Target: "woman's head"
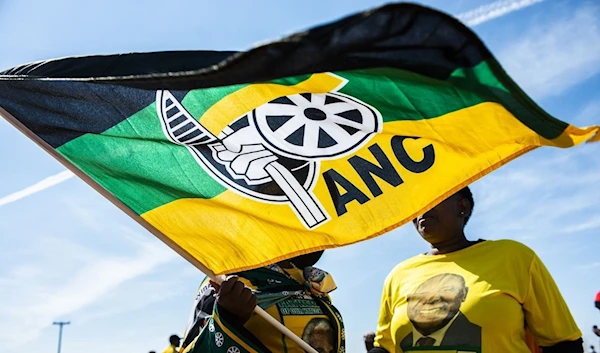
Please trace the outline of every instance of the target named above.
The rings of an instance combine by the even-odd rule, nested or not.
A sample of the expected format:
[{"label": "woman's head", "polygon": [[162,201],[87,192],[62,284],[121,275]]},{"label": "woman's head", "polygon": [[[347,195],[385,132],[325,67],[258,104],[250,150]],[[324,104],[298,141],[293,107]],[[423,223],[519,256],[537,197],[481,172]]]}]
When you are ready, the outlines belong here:
[{"label": "woman's head", "polygon": [[289,260],[290,262],[294,264],[297,268],[302,269],[306,267],[313,266],[317,263],[323,254],[325,252],[322,250],[302,255],[300,255]]},{"label": "woman's head", "polygon": [[472,194],[469,188],[465,187],[436,206],[429,211],[413,220],[413,223],[419,233],[425,240],[431,244],[436,244],[445,243],[453,240],[457,237],[464,237],[463,229],[472,215],[474,206],[474,202]]},{"label": "woman's head", "polygon": [[280,266],[284,268],[290,268],[295,267],[299,269],[304,269],[305,267],[314,266],[319,260],[323,254],[325,250],[316,251],[311,253],[306,254],[297,256],[288,260],[284,260],[277,263]]}]

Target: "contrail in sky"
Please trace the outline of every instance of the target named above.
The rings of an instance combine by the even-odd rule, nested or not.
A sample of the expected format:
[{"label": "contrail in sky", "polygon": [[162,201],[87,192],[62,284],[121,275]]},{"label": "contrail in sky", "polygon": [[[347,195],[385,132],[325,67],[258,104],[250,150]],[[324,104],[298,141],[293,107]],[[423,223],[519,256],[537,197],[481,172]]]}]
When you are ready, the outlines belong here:
[{"label": "contrail in sky", "polygon": [[[502,0],[481,6],[472,10],[457,15],[455,16],[468,26],[474,26],[506,15],[510,13],[531,6],[544,0]],[[0,207],[19,200],[25,197],[32,195],[70,179],[75,175],[71,172],[67,170],[47,178],[37,183],[0,199]]]},{"label": "contrail in sky", "polygon": [[4,197],[0,198],[0,207],[11,203],[44,190],[61,183],[73,177],[75,175],[70,171],[66,170],[55,175],[48,177],[45,179],[21,190],[13,193]]},{"label": "contrail in sky", "polygon": [[469,11],[457,15],[455,16],[468,26],[474,26],[508,14],[530,6],[543,1],[544,0],[502,0],[500,1],[496,1],[492,3],[484,5]]}]

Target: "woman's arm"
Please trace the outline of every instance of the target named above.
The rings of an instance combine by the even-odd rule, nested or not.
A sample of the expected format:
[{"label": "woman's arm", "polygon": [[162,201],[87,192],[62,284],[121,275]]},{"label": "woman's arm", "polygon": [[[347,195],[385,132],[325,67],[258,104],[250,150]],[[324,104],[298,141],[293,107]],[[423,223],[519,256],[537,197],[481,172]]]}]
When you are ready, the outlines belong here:
[{"label": "woman's arm", "polygon": [[374,348],[368,351],[371,353],[396,353],[396,352],[392,338],[391,328],[391,324],[393,316],[393,311],[390,303],[393,302],[392,294],[390,290],[391,284],[390,285],[391,278],[388,276],[385,281],[383,286],[378,325],[374,341]]},{"label": "woman's arm", "polygon": [[537,344],[541,347],[543,353],[583,353],[582,334],[578,328],[569,309],[556,284],[549,272],[540,259],[534,253],[529,270],[529,288],[523,304],[526,325],[533,335]]}]

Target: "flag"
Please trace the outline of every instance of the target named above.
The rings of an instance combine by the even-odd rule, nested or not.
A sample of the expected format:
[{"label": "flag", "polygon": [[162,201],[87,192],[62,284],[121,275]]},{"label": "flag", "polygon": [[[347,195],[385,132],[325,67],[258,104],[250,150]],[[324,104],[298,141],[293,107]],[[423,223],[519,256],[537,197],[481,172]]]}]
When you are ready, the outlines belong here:
[{"label": "flag", "polygon": [[301,254],[363,241],[403,225],[458,190],[517,157],[540,146],[570,147],[594,138],[599,127],[577,128],[547,114],[516,85],[474,33],[451,16],[417,5],[399,3],[364,12],[242,52],[191,51],[146,53],[68,58],[25,65],[4,71],[0,77],[0,114],[180,254],[209,274],[224,274],[253,268]]}]

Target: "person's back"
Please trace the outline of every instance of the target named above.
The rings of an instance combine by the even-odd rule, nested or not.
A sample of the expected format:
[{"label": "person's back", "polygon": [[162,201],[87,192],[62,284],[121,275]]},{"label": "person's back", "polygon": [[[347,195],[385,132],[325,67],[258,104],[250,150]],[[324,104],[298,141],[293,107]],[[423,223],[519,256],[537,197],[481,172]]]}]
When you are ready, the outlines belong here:
[{"label": "person's back", "polygon": [[[308,266],[303,271],[293,266],[285,268],[279,264],[239,273],[239,281],[256,292],[259,305],[268,313],[318,351],[326,353],[344,352],[343,326],[341,316],[331,304],[327,293],[336,288],[330,276],[324,272]],[[194,343],[185,348],[185,352],[226,352],[232,347],[236,347],[230,351],[242,351],[304,353],[302,349],[259,316],[250,314],[246,321],[233,314],[240,311],[218,303],[213,306],[214,310],[213,315]],[[226,296],[223,291],[232,291],[230,283],[224,282],[219,292],[219,301]],[[185,337],[184,347],[189,340]]]}]

